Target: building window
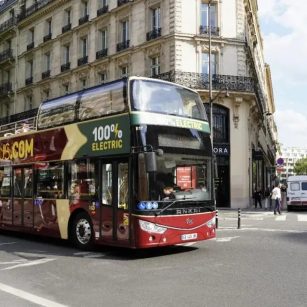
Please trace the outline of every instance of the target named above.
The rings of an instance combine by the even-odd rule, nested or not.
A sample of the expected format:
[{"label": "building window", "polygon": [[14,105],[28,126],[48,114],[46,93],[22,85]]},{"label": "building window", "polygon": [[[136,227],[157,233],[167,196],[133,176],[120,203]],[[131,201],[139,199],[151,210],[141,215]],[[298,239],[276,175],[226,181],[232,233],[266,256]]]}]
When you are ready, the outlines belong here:
[{"label": "building window", "polygon": [[64,33],[70,30],[71,28],[71,8],[70,8],[64,11],[64,26],[62,28],[62,33]]},{"label": "building window", "polygon": [[210,6],[210,14],[209,11],[209,7],[208,3],[202,3],[201,6],[200,19],[201,23],[200,28],[200,34],[207,34],[209,31],[209,24],[211,28],[211,33],[216,35],[218,34],[217,19],[217,14],[216,5],[212,4]]},{"label": "building window", "polygon": [[97,17],[98,16],[99,16],[107,12],[108,10],[108,0],[99,0],[98,3]]},{"label": "building window", "polygon": [[27,110],[31,110],[33,107],[33,100],[32,95],[28,95],[26,98],[25,105],[25,111]]},{"label": "building window", "polygon": [[43,92],[43,100],[48,100],[50,96],[50,90],[49,89],[45,89]]},{"label": "building window", "polygon": [[28,62],[27,60],[26,67],[26,85],[33,83],[33,60],[29,60]]},{"label": "building window", "polygon": [[106,72],[101,72],[98,74],[99,78],[99,82],[100,84],[104,84],[105,83],[107,79],[107,75]]},{"label": "building window", "polygon": [[156,76],[160,74],[160,57],[158,56],[154,57],[152,57],[151,60],[151,77],[152,77]]},{"label": "building window", "polygon": [[[204,74],[209,74],[209,53],[202,53],[201,68],[201,72]],[[216,74],[217,72],[216,70],[217,66],[216,59],[216,55],[213,53],[211,53],[211,71],[212,75]]]},{"label": "building window", "polygon": [[129,76],[128,67],[129,66],[124,66],[120,67],[121,76],[122,78],[127,77]]},{"label": "building window", "polygon": [[52,35],[52,20],[50,19],[46,21],[46,26],[45,33],[46,33],[43,39],[44,43],[45,42],[51,39]]},{"label": "building window", "polygon": [[86,78],[82,78],[81,80],[80,78],[80,85],[81,89],[85,89],[87,86],[87,82]]},{"label": "building window", "polygon": [[120,35],[119,40],[120,38],[120,43],[117,44],[117,51],[120,51],[124,49],[129,48],[130,44],[129,35],[129,21],[127,20],[123,21],[121,21],[120,26]]},{"label": "building window", "polygon": [[105,29],[99,31],[98,39],[98,43],[99,49],[96,53],[96,59],[98,59],[107,56],[108,47],[107,44],[107,30]]},{"label": "building window", "polygon": [[28,33],[28,39],[27,50],[29,50],[33,48],[34,48],[34,28],[31,28]]},{"label": "building window", "polygon": [[64,83],[66,84],[63,84],[62,88],[63,86],[63,93],[64,95],[69,94],[69,83]]},{"label": "building window", "polygon": [[160,7],[155,8],[151,9],[151,18],[152,30],[157,30],[161,27],[160,22]]},{"label": "building window", "polygon": [[79,25],[80,25],[88,21],[89,20],[88,7],[88,1],[81,1],[81,16],[79,20]]},{"label": "building window", "polygon": [[85,64],[88,62],[88,56],[87,54],[88,50],[87,41],[87,37],[84,37],[80,39],[80,58],[78,60],[78,66]]},{"label": "building window", "polygon": [[46,71],[50,71],[51,63],[51,57],[50,52],[47,52],[45,55],[45,69]]}]

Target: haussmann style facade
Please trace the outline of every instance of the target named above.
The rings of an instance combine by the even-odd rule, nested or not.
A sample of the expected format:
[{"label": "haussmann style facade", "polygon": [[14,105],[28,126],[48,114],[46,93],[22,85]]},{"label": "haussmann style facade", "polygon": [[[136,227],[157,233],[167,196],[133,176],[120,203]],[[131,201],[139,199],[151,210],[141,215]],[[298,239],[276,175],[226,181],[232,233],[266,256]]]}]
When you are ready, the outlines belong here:
[{"label": "haussmann style facade", "polygon": [[209,58],[211,62],[214,139],[214,149],[217,158],[218,178],[216,177],[217,207],[246,208],[252,205],[253,190],[258,187],[264,189],[274,181],[277,144],[277,131],[273,115],[275,109],[270,70],[263,57],[263,44],[258,21],[257,0],[75,0],[6,0],[0,2],[0,122],[2,131],[9,121],[19,121],[35,115],[41,101],[85,88],[131,75],[151,76],[178,83],[198,90],[208,110],[209,92]]}]

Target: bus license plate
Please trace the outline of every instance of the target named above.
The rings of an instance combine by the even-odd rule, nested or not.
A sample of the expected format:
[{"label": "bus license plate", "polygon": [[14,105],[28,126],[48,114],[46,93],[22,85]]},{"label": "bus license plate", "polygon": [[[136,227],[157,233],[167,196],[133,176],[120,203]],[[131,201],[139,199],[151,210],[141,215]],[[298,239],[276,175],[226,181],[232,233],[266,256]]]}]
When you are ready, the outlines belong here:
[{"label": "bus license plate", "polygon": [[187,234],[181,235],[181,240],[183,241],[197,239],[197,233],[193,233],[191,234]]}]

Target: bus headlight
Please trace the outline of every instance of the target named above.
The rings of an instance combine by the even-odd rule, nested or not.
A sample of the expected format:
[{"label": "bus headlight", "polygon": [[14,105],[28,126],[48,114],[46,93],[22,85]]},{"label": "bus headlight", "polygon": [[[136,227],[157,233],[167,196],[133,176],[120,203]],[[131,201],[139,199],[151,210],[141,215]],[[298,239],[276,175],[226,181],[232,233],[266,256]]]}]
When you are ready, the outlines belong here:
[{"label": "bus headlight", "polygon": [[213,218],[209,220],[206,224],[209,228],[215,227],[216,223],[216,219],[214,216]]},{"label": "bus headlight", "polygon": [[167,228],[159,226],[153,223],[141,220],[139,220],[139,224],[141,229],[144,231],[151,233],[155,233],[162,234],[167,230]]}]

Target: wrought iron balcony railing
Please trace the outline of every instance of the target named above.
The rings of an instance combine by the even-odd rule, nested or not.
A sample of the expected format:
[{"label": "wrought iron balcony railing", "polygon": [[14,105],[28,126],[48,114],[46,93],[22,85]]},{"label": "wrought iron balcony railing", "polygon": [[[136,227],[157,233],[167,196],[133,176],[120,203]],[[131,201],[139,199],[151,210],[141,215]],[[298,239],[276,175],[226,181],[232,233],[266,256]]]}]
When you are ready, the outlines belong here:
[{"label": "wrought iron balcony railing", "polygon": [[130,44],[130,40],[125,40],[127,41],[124,41],[120,43],[117,44],[117,52],[121,51],[125,49],[129,48]]},{"label": "wrought iron balcony railing", "polygon": [[26,77],[25,84],[28,85],[33,83],[33,77],[32,76],[27,78]]},{"label": "wrought iron balcony railing", "polygon": [[20,21],[35,13],[37,11],[44,7],[50,3],[54,1],[55,0],[37,0],[34,4],[22,11],[18,16],[18,20]]},{"label": "wrought iron balcony railing", "polygon": [[1,24],[0,25],[0,33],[5,31],[7,30],[16,24],[17,20],[16,17],[11,17],[11,18]]},{"label": "wrought iron balcony railing", "polygon": [[100,16],[108,12],[108,5],[106,5],[102,7],[97,10],[97,16]]},{"label": "wrought iron balcony railing", "polygon": [[[200,28],[200,34],[209,34],[209,28],[210,27],[206,26],[201,25]],[[213,35],[217,35],[218,37],[220,30],[219,32],[219,27],[211,26],[211,34]]]},{"label": "wrought iron balcony railing", "polygon": [[38,109],[39,108],[35,108],[24,112],[18,113],[8,116],[1,118],[0,119],[0,129],[1,131],[5,129],[7,127],[3,126],[6,125],[10,123],[13,123],[24,120],[29,120],[29,118],[33,118],[37,115]]},{"label": "wrought iron balcony railing", "polygon": [[96,59],[99,59],[107,56],[108,54],[108,49],[106,48],[104,49],[103,49],[99,51],[96,52]]},{"label": "wrought iron balcony railing", "polygon": [[[200,73],[187,72],[175,71],[173,70],[168,72],[157,75],[154,77],[156,78],[180,84],[194,89],[201,90],[209,90],[209,75]],[[233,91],[250,92],[254,92],[255,88],[254,79],[250,77],[214,74],[212,77],[212,90],[226,90]]]},{"label": "wrought iron balcony railing", "polygon": [[43,37],[43,41],[45,42],[49,40],[51,40],[52,36],[52,33],[49,33]]},{"label": "wrought iron balcony railing", "polygon": [[79,19],[79,25],[81,25],[85,23],[89,20],[89,15],[88,14],[80,18]]},{"label": "wrought iron balcony railing", "polygon": [[13,50],[11,49],[8,49],[4,50],[4,51],[0,53],[0,62],[6,61],[6,60],[10,59],[14,59],[13,52]]},{"label": "wrought iron balcony railing", "polygon": [[0,87],[0,95],[7,95],[8,93],[12,91],[12,83],[8,82],[7,83],[1,84]]},{"label": "wrought iron balcony railing", "polygon": [[133,2],[133,0],[117,0],[117,3],[118,7],[130,2]]},{"label": "wrought iron balcony railing", "polygon": [[157,38],[161,36],[161,28],[156,28],[149,32],[147,32],[146,37],[147,41]]},{"label": "wrought iron balcony railing", "polygon": [[71,23],[68,24],[62,27],[62,33],[64,33],[70,30],[71,30]]},{"label": "wrought iron balcony railing", "polygon": [[[212,90],[219,91],[224,90],[242,92],[248,92],[255,93],[261,112],[263,113],[265,109],[265,102],[264,95],[258,81],[254,78],[250,77],[239,76],[225,75],[214,74],[212,77]],[[168,72],[157,75],[154,77],[156,78],[176,83],[198,90],[209,90],[209,75],[200,73],[185,72],[172,70]]]},{"label": "wrought iron balcony railing", "polygon": [[34,42],[32,42],[28,44],[27,47],[27,51],[33,49],[34,47]]},{"label": "wrought iron balcony railing", "polygon": [[78,66],[84,65],[84,64],[88,63],[88,56],[85,56],[78,59]]},{"label": "wrought iron balcony railing", "polygon": [[61,72],[63,72],[70,69],[70,62],[68,62],[66,63],[61,65]]},{"label": "wrought iron balcony railing", "polygon": [[50,70],[46,70],[48,71],[42,72],[42,79],[44,79],[50,77]]}]

